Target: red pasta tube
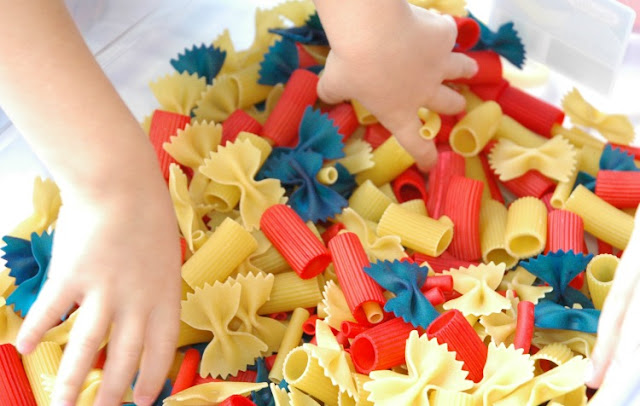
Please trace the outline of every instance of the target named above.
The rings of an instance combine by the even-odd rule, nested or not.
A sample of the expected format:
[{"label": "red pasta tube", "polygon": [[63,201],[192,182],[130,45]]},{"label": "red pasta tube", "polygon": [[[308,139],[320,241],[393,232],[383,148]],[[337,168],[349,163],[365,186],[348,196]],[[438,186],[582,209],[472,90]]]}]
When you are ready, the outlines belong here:
[{"label": "red pasta tube", "polygon": [[436,287],[431,289],[424,291],[423,292],[424,295],[431,304],[433,306],[437,306],[443,304],[446,300],[446,298],[443,292],[440,288]]},{"label": "red pasta tube", "polygon": [[341,332],[348,338],[354,338],[361,333],[372,327],[348,321],[343,321],[341,324]]},{"label": "red pasta tube", "polygon": [[454,223],[454,235],[448,250],[453,256],[465,260],[476,260],[482,257],[480,242],[479,217],[484,185],[482,181],[471,179],[456,175],[452,177],[448,185],[446,201],[444,212]]},{"label": "red pasta tube", "polygon": [[440,117],[441,121],[441,125],[440,130],[436,136],[435,140],[436,144],[449,145],[449,140],[450,134],[454,126],[456,125],[457,121],[454,116],[441,114]]},{"label": "red pasta tube", "polygon": [[297,143],[298,128],[307,106],[315,104],[317,97],[316,87],[319,79],[317,75],[307,70],[301,69],[297,69],[292,74],[278,102],[264,124],[262,131],[263,136],[273,141],[276,146],[291,146]]},{"label": "red pasta tube", "polygon": [[487,357],[487,348],[469,323],[460,311],[454,309],[444,313],[433,321],[428,327],[426,332],[429,339],[435,337],[440,344],[447,344],[448,350],[456,352],[456,359],[463,362],[463,369],[469,372],[468,378],[476,383],[482,379],[483,375],[483,370]]},{"label": "red pasta tube", "polygon": [[338,127],[338,131],[343,137],[343,141],[345,141],[357,130],[360,125],[354,110],[350,103],[341,103],[332,108],[328,113],[328,117],[333,120],[334,126]]},{"label": "red pasta tube", "polygon": [[598,251],[599,254],[608,254],[613,255],[613,246],[603,241],[598,239],[597,241]]},{"label": "red pasta tube", "polygon": [[345,229],[345,228],[344,224],[340,223],[334,223],[325,230],[321,235],[322,238],[326,246],[328,244],[330,240],[334,237],[341,231]]},{"label": "red pasta tube", "polygon": [[424,262],[428,263],[435,273],[440,273],[443,271],[451,269],[456,269],[462,267],[468,268],[469,266],[478,265],[479,262],[462,260],[457,258],[446,252],[438,257],[433,257],[420,253],[415,252],[413,255],[415,262],[420,264]]},{"label": "red pasta tube", "polygon": [[15,347],[11,344],[2,344],[0,347],[0,406],[37,406],[35,399],[21,361]]},{"label": "red pasta tube", "polygon": [[584,283],[585,276],[585,272],[580,272],[569,284],[569,286],[573,287],[575,289],[580,290],[582,287]]},{"label": "red pasta tube", "polygon": [[640,172],[626,171],[618,171],[601,170],[597,174],[595,190],[595,194],[612,205],[618,208],[636,208],[640,203]]},{"label": "red pasta tube", "polygon": [[169,165],[176,162],[163,147],[164,142],[170,142],[170,137],[176,135],[179,130],[185,128],[187,124],[191,124],[191,117],[171,112],[160,110],[155,110],[152,116],[151,121],[149,135],[149,139],[153,146],[162,172],[165,180],[169,179]]},{"label": "red pasta tube", "polygon": [[310,279],[324,271],[331,261],[331,256],[326,248],[307,226],[294,210],[284,204],[277,204],[266,210],[260,221],[261,229],[265,235],[282,255],[296,273],[303,279]]},{"label": "red pasta tube", "polygon": [[374,149],[378,148],[382,144],[392,135],[385,127],[378,123],[375,124],[368,125],[365,131],[364,140],[368,142],[372,147]]},{"label": "red pasta tube", "polygon": [[486,101],[491,100],[496,101],[502,94],[505,89],[509,86],[509,82],[503,79],[501,81],[496,83],[490,84],[474,84],[470,85],[470,90],[482,99]]},{"label": "red pasta tube", "polygon": [[420,171],[414,166],[412,166],[397,177],[392,182],[392,188],[397,199],[400,203],[416,199],[420,199],[426,203],[427,203],[427,199],[426,180]]},{"label": "red pasta tube", "polygon": [[197,374],[200,361],[200,353],[195,349],[191,348],[186,351],[182,362],[174,383],[171,393],[173,395],[191,387],[195,380]]},{"label": "red pasta tube", "polygon": [[551,212],[555,210],[556,209],[552,206],[551,201],[552,198],[554,193],[553,192],[549,192],[545,194],[540,198],[540,199],[545,205],[547,209],[547,212]]},{"label": "red pasta tube", "polygon": [[355,319],[361,324],[376,324],[381,322],[384,316],[381,306],[385,303],[382,288],[369,276],[364,272],[364,268],[370,266],[368,257],[356,233],[347,232],[338,235],[329,242],[329,246],[338,280],[342,288],[348,305]]},{"label": "red pasta tube", "polygon": [[429,174],[429,191],[427,203],[427,210],[432,218],[439,218],[444,212],[445,201],[448,187],[452,177],[457,175],[460,176],[465,176],[465,161],[463,157],[451,151],[439,153],[437,164],[431,170]]},{"label": "red pasta tube", "polygon": [[316,329],[316,321],[320,318],[316,315],[311,315],[303,324],[302,329],[304,333],[310,336],[311,336],[315,335]]},{"label": "red pasta tube", "polygon": [[524,126],[536,133],[550,138],[552,127],[556,124],[562,124],[565,115],[562,110],[546,102],[512,86],[510,86],[505,89],[497,100],[501,107],[504,113],[510,116]]},{"label": "red pasta tube", "polygon": [[277,358],[277,354],[273,354],[273,355],[266,357],[265,358],[265,365],[267,369],[267,370],[271,371],[275,362],[276,358]]},{"label": "red pasta tube", "polygon": [[351,354],[353,363],[357,372],[364,374],[368,374],[372,371],[377,370],[382,370],[403,364],[405,361],[405,351],[406,341],[414,327],[410,324],[405,322],[400,318],[394,318],[367,330],[355,337],[351,344]]},{"label": "red pasta tube", "polygon": [[227,381],[236,382],[242,382],[251,383],[256,381],[257,376],[257,372],[253,370],[246,370],[244,371],[240,371],[234,376],[230,376],[227,380]]},{"label": "red pasta tube", "polygon": [[495,177],[491,169],[487,158],[485,154],[480,154],[479,156],[485,175],[489,189],[492,199],[498,201],[503,204],[505,203],[504,198],[501,192]]},{"label": "red pasta tube", "polygon": [[237,135],[241,132],[249,132],[255,134],[260,134],[262,130],[262,125],[250,115],[243,110],[239,109],[231,114],[223,123],[222,128],[222,134],[221,145],[224,146],[229,142],[235,142]]},{"label": "red pasta tube", "polygon": [[238,395],[232,395],[224,400],[223,402],[219,403],[219,406],[255,406],[255,403],[251,401],[251,400],[244,396]]},{"label": "red pasta tube", "polygon": [[504,182],[503,185],[516,196],[519,197],[533,196],[539,199],[546,194],[553,191],[556,186],[556,184],[536,170],[530,170],[520,177]]},{"label": "red pasta tube", "polygon": [[514,345],[516,349],[523,349],[525,354],[529,352],[534,330],[534,304],[529,301],[520,301],[518,304],[518,311],[514,341]]},{"label": "red pasta tube", "polygon": [[104,369],[105,361],[106,363],[107,353],[107,347],[103,347],[98,353],[93,368],[96,369]]},{"label": "red pasta tube", "polygon": [[453,17],[457,27],[457,39],[456,37],[457,50],[462,51],[466,51],[474,47],[480,39],[480,26],[474,19],[466,17]]},{"label": "red pasta tube", "polygon": [[465,55],[475,60],[478,66],[478,71],[472,78],[459,78],[453,81],[456,83],[482,85],[499,85],[503,81],[502,72],[502,64],[499,55],[492,51],[477,51],[473,52],[465,52]]},{"label": "red pasta tube", "polygon": [[582,218],[576,214],[565,210],[552,210],[548,216],[548,228],[546,252],[553,252],[562,251],[567,252],[571,250],[575,253],[583,252],[584,240],[584,224]]},{"label": "red pasta tube", "polygon": [[268,316],[271,318],[280,321],[286,321],[288,318],[288,313],[286,312],[279,312],[277,313],[273,313]]},{"label": "red pasta tube", "polygon": [[296,45],[298,57],[298,67],[304,69],[313,66],[318,65],[318,63],[315,59],[305,48],[302,44],[296,42]]},{"label": "red pasta tube", "polygon": [[443,291],[449,291],[453,290],[453,279],[451,275],[436,275],[434,276],[427,276],[425,284],[421,288],[422,291],[427,291],[434,288],[438,288]]}]

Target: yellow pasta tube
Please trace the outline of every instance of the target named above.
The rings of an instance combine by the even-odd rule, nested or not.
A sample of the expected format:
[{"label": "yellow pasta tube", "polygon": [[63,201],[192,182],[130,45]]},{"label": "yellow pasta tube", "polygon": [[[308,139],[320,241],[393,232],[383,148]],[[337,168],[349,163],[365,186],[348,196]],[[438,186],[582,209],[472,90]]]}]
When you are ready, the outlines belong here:
[{"label": "yellow pasta tube", "polygon": [[385,211],[377,227],[377,234],[381,237],[391,235],[396,235],[400,237],[403,246],[434,257],[441,255],[447,248],[451,242],[453,235],[453,226],[449,223],[436,220],[429,217],[410,212],[396,204],[391,204]]},{"label": "yellow pasta tube", "polygon": [[[571,193],[575,184],[578,172],[577,167],[567,181],[562,181],[558,183],[551,198],[550,203],[553,208],[557,209],[561,209]],[[581,150],[578,154],[578,160],[580,160]]]},{"label": "yellow pasta tube", "polygon": [[584,145],[581,149],[579,156],[578,166],[579,170],[587,173],[595,177],[596,177],[600,169],[600,160],[602,155],[603,149],[595,148],[589,145]]},{"label": "yellow pasta tube", "polygon": [[304,347],[297,347],[288,354],[285,360],[283,370],[284,379],[291,385],[303,391],[329,405],[337,405],[338,396],[339,392],[338,387],[333,385],[330,378],[326,377],[323,369],[312,355],[310,350]]},{"label": "yellow pasta tube", "polygon": [[273,149],[271,145],[267,140],[267,138],[261,137],[255,134],[248,132],[243,131],[238,134],[236,140],[239,141],[249,140],[250,143],[260,151],[259,167],[261,167],[267,159],[271,153]]},{"label": "yellow pasta tube", "polygon": [[429,396],[429,402],[430,406],[472,406],[475,404],[475,400],[473,396],[469,394],[462,392],[458,392],[450,390],[440,389],[432,390]]},{"label": "yellow pasta tube", "polygon": [[273,286],[269,300],[257,311],[260,315],[283,312],[289,312],[299,307],[304,308],[315,307],[322,299],[322,294],[317,277],[305,280],[299,278],[295,272],[286,272],[275,275]]},{"label": "yellow pasta tube", "polygon": [[518,259],[507,252],[505,245],[505,236],[507,225],[507,208],[499,202],[494,200],[485,200],[482,204],[480,215],[480,235],[482,258],[485,263],[493,262],[497,264],[501,263],[505,263],[507,269],[511,268],[517,264]]},{"label": "yellow pasta tube", "polygon": [[399,175],[415,163],[413,158],[398,142],[395,136],[391,136],[386,141],[373,151],[372,155],[372,159],[374,163],[373,167],[356,175],[356,183],[361,184],[368,179],[378,186],[388,183]]},{"label": "yellow pasta tube", "polygon": [[585,147],[583,146],[587,145],[592,148],[602,151],[605,147],[605,143],[592,136],[588,133],[575,127],[568,129],[559,124],[555,124],[552,128],[552,136],[561,135],[567,139],[578,148]]},{"label": "yellow pasta tube", "polygon": [[213,206],[217,211],[224,212],[228,212],[232,210],[237,206],[241,196],[241,192],[239,188],[233,185],[224,185],[214,181],[210,181],[206,188],[203,195],[205,203]]},{"label": "yellow pasta tube", "polygon": [[356,406],[374,406],[374,403],[368,400],[369,394],[371,393],[364,388],[364,384],[372,380],[369,376],[357,373],[352,374],[357,390],[357,397]]},{"label": "yellow pasta tube", "polygon": [[271,246],[264,253],[256,256],[252,258],[251,263],[263,272],[268,273],[276,274],[288,271],[291,271],[291,267],[283,256],[279,252],[275,247]]},{"label": "yellow pasta tube", "polygon": [[293,312],[277,353],[277,355],[269,375],[269,379],[278,384],[283,378],[283,367],[286,356],[295,348],[299,345],[302,338],[303,332],[302,327],[305,321],[309,318],[310,314],[305,308],[296,308]]},{"label": "yellow pasta tube", "polygon": [[203,287],[207,283],[212,285],[216,281],[224,281],[257,247],[257,241],[248,231],[231,219],[225,219],[199,250],[182,266],[182,275],[185,281],[193,288]]},{"label": "yellow pasta tube", "polygon": [[482,99],[466,87],[461,90],[461,95],[465,98],[466,104],[465,110],[468,113],[472,111],[484,103],[484,100]]},{"label": "yellow pasta tube", "polygon": [[506,249],[509,255],[520,259],[534,256],[542,252],[545,248],[547,235],[547,210],[545,204],[540,200],[533,197],[523,197],[513,202],[508,210],[505,238]]},{"label": "yellow pasta tube", "polygon": [[492,199],[491,193],[491,189],[489,185],[488,180],[481,161],[478,156],[474,156],[465,158],[465,177],[483,182],[484,185],[482,198],[485,200]]},{"label": "yellow pasta tube", "polygon": [[418,115],[423,124],[419,132],[420,136],[425,139],[430,140],[434,139],[437,135],[441,128],[441,120],[440,116],[436,113],[428,109],[421,107],[418,111]]},{"label": "yellow pasta tube", "polygon": [[601,310],[611,287],[619,261],[618,257],[608,254],[601,254],[593,258],[588,265],[586,271],[587,282],[592,300],[596,309]]},{"label": "yellow pasta tube", "polygon": [[386,195],[393,203],[399,203],[393,191],[393,189],[390,183],[386,183],[379,186],[378,187],[382,193]]},{"label": "yellow pasta tube", "polygon": [[500,124],[502,115],[502,111],[499,105],[493,101],[487,101],[474,109],[455,125],[451,132],[449,141],[452,148],[455,152],[465,157],[476,156],[487,144],[494,136]]},{"label": "yellow pasta tube", "polygon": [[354,99],[352,99],[351,104],[353,108],[359,123],[362,125],[369,125],[374,124],[378,122],[377,118],[364,107],[361,103]]},{"label": "yellow pasta tube", "polygon": [[422,199],[414,199],[401,203],[400,205],[402,208],[413,213],[419,214],[424,216],[428,216],[426,205]]},{"label": "yellow pasta tube", "polygon": [[565,204],[564,209],[579,215],[583,219],[585,230],[599,239],[608,243],[621,250],[625,249],[630,239],[634,224],[633,217],[616,208],[600,198],[580,184],[571,194]]},{"label": "yellow pasta tube", "polygon": [[501,119],[500,124],[495,134],[496,138],[505,138],[523,147],[530,148],[537,148],[544,144],[548,139],[541,136],[531,131],[517,122],[517,121],[507,115],[503,115]]},{"label": "yellow pasta tube", "polygon": [[229,76],[238,88],[238,104],[240,108],[247,108],[265,100],[269,94],[271,86],[262,85],[258,83],[259,77],[260,63],[254,63],[241,70],[231,74]]},{"label": "yellow pasta tube", "polygon": [[62,350],[59,344],[47,341],[39,344],[32,353],[23,356],[23,360],[24,368],[31,386],[36,401],[39,406],[45,405],[50,405],[52,401],[50,395],[43,386],[42,375],[47,375],[56,376],[59,368],[62,357]]},{"label": "yellow pasta tube", "polygon": [[388,206],[394,202],[369,180],[367,180],[356,188],[349,199],[349,206],[364,219],[376,222],[380,219],[382,215]]},{"label": "yellow pasta tube", "polygon": [[325,166],[320,170],[316,176],[317,180],[322,184],[327,185],[331,185],[335,183],[338,179],[338,173],[337,169],[333,166]]}]

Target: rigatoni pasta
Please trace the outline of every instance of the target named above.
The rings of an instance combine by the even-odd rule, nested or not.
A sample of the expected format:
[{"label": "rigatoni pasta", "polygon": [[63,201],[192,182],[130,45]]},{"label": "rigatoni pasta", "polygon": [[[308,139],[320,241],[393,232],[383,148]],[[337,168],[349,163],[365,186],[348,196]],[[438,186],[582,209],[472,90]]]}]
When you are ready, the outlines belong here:
[{"label": "rigatoni pasta", "polygon": [[518,258],[510,255],[506,249],[505,239],[507,223],[507,210],[504,205],[494,200],[485,200],[482,204],[480,215],[480,237],[482,256],[484,262],[504,263],[508,270],[517,264]]},{"label": "rigatoni pasta", "polygon": [[531,197],[525,197],[519,199],[512,203],[508,210],[507,225],[505,235],[506,249],[509,254],[516,258],[525,258],[534,256],[542,252],[545,248],[547,236],[547,209],[543,202],[538,199]]},{"label": "rigatoni pasta", "polygon": [[420,129],[419,133],[422,138],[429,140],[431,140],[435,138],[439,132],[441,127],[441,120],[439,114],[423,107],[418,109],[418,116],[422,122],[422,126]]},{"label": "rigatoni pasta", "polygon": [[586,273],[587,284],[588,284],[590,295],[596,309],[601,310],[611,288],[619,261],[618,257],[608,254],[602,254],[594,257],[587,266]]},{"label": "rigatoni pasta", "polygon": [[269,300],[258,310],[258,314],[262,315],[275,313],[292,311],[298,307],[305,308],[314,307],[322,301],[322,294],[320,288],[318,279],[314,278],[305,280],[298,277],[295,272],[285,272],[275,275],[273,286]]},{"label": "rigatoni pasta", "polygon": [[386,141],[373,151],[372,159],[374,163],[373,167],[365,171],[359,173],[356,177],[356,183],[361,184],[367,180],[371,180],[375,185],[379,186],[388,183],[415,163],[413,158],[398,142],[396,138],[391,136]]},{"label": "rigatoni pasta", "polygon": [[43,385],[42,376],[47,375],[56,376],[59,368],[62,357],[62,348],[56,343],[47,341],[39,344],[32,353],[23,356],[23,362],[25,370],[38,405],[50,405],[52,401],[50,395],[45,389]]},{"label": "rigatoni pasta", "polygon": [[356,115],[358,122],[362,125],[370,125],[374,124],[378,122],[377,118],[362,105],[361,103],[354,99],[352,99],[351,104]]},{"label": "rigatoni pasta", "polygon": [[465,117],[456,124],[451,132],[449,140],[452,149],[459,154],[466,157],[475,156],[481,151],[494,136],[500,124],[502,116],[502,111],[500,107],[496,102],[488,101],[469,112]]},{"label": "rigatoni pasta", "polygon": [[283,378],[283,367],[286,356],[295,348],[300,344],[303,333],[302,326],[305,321],[309,318],[310,314],[305,308],[296,308],[292,314],[284,336],[277,352],[277,355],[269,374],[269,379],[274,382],[279,383]]},{"label": "rigatoni pasta", "polygon": [[349,207],[357,213],[363,218],[374,222],[378,222],[389,205],[392,204],[392,200],[386,195],[370,180],[366,180],[359,186],[355,189],[349,200]]}]

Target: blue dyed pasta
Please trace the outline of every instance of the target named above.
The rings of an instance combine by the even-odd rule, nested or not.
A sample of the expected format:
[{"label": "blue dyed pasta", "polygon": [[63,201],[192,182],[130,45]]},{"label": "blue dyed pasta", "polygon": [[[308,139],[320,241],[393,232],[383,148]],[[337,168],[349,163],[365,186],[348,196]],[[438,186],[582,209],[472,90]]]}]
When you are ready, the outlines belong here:
[{"label": "blue dyed pasta", "polygon": [[[633,156],[620,149],[607,144],[604,149],[600,159],[599,166],[599,170],[622,171],[640,171],[640,170],[635,164]],[[574,188],[581,184],[591,191],[595,192],[596,178],[587,173],[580,171],[577,176]]]},{"label": "blue dyed pasta", "polygon": [[202,45],[198,47],[194,45],[191,49],[185,49],[184,54],[179,54],[177,59],[171,59],[170,64],[180,73],[187,71],[190,75],[195,73],[200,77],[205,77],[207,84],[211,84],[220,71],[226,58],[226,52],[215,47]]},{"label": "blue dyed pasta", "polygon": [[285,37],[285,38],[275,42],[269,49],[260,65],[259,78],[258,83],[265,85],[275,85],[279,83],[286,83],[289,79],[291,75],[299,66],[299,60],[297,48],[293,41]]},{"label": "blue dyed pasta", "polygon": [[[272,393],[269,386],[258,391],[252,391],[252,399],[256,406],[275,406],[275,401]],[[256,383],[265,382],[268,384],[272,382],[271,381],[268,376],[269,374],[264,358],[260,357],[256,361],[255,367],[257,372]]]},{"label": "blue dyed pasta", "polygon": [[596,333],[600,314],[600,311],[595,309],[576,309],[568,308],[548,300],[541,300],[535,307],[535,327],[545,329],[555,329],[579,331],[587,333]]},{"label": "blue dyed pasta", "polygon": [[270,29],[269,32],[277,34],[292,41],[307,45],[313,45],[328,46],[329,42],[318,15],[317,12],[309,17],[303,26],[288,28]]},{"label": "blue dyed pasta", "polygon": [[311,107],[307,107],[300,124],[299,133],[299,141],[297,145],[294,149],[297,151],[312,151],[320,154],[325,159],[336,159],[344,157],[344,146],[342,135],[338,133],[338,128],[334,125],[332,120],[325,114],[321,113],[320,110],[316,110]]},{"label": "blue dyed pasta", "polygon": [[357,186],[354,176],[340,163],[336,163],[335,167],[338,173],[338,180],[332,185],[330,187],[344,198],[349,199],[351,195]]},{"label": "blue dyed pasta", "polygon": [[525,58],[525,48],[514,27],[513,22],[506,23],[499,27],[497,32],[492,31],[472,14],[468,16],[472,18],[479,24],[481,31],[480,39],[472,50],[492,50],[504,57],[516,66],[522,68]]}]

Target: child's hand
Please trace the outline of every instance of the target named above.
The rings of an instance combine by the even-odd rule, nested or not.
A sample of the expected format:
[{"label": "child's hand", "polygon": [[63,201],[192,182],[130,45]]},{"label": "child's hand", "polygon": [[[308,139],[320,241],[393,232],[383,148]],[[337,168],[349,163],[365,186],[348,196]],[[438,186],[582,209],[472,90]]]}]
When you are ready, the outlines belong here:
[{"label": "child's hand", "polygon": [[423,106],[444,114],[459,113],[465,106],[464,98],[453,90],[442,84],[444,80],[473,76],[477,69],[476,63],[465,55],[452,52],[456,37],[456,27],[452,19],[420,8],[408,5],[406,1],[388,1],[373,5],[367,1],[337,2],[333,0],[316,0],[316,5],[331,43],[332,50],[329,55],[324,72],[318,85],[319,96],[327,102],[332,103],[351,98],[358,100],[390,130],[414,157],[421,170],[427,170],[435,163],[437,156],[434,143],[420,138],[418,134],[421,124],[417,115],[418,109]]},{"label": "child's hand", "polygon": [[617,405],[633,405],[640,404],[640,324],[638,320],[640,313],[640,227],[640,215],[636,215],[636,228],[617,268],[613,284],[603,308],[600,318],[598,329],[598,340],[592,355],[593,369],[586,379],[588,385],[594,387],[600,387],[599,391],[590,404],[594,406]]},{"label": "child's hand", "polygon": [[95,361],[95,355],[104,339],[110,337],[103,379],[95,405],[119,405],[140,364],[140,370],[135,390],[136,405],[150,405],[161,389],[175,353],[180,311],[180,255],[178,235],[174,213],[160,178],[159,196],[147,185],[138,185],[132,190],[121,190],[117,197],[106,196],[98,200],[63,194],[64,204],[56,227],[49,278],[28,315],[19,334],[18,347],[22,353],[32,350],[48,329],[58,323],[61,317],[76,303],[80,304],[78,317],[72,330],[57,377],[53,405],[74,405],[86,376]]}]

